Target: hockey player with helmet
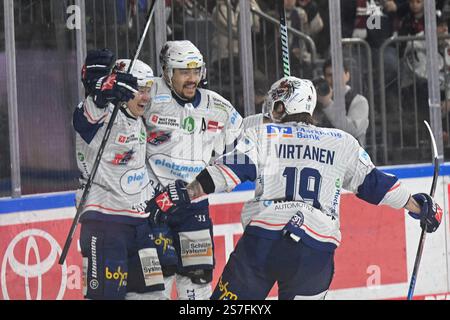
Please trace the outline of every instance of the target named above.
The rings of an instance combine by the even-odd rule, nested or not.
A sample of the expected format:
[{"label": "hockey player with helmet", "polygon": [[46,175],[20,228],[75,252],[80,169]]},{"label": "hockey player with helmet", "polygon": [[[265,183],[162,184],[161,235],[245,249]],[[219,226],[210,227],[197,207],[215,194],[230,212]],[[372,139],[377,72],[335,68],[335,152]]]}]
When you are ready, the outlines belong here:
[{"label": "hockey player with helmet", "polygon": [[155,292],[161,292],[164,287],[161,269],[154,244],[149,237],[148,214],[144,212],[142,203],[153,193],[150,185],[145,163],[146,132],[142,117],[145,105],[150,101],[149,91],[153,83],[153,73],[151,68],[138,59],[131,74],[125,73],[132,61],[119,59],[111,73],[111,69],[115,57],[109,50],[89,51],[82,74],[82,80],[88,96],[75,110],[73,116],[73,124],[76,131],[76,144],[77,162],[81,175],[80,179],[81,187],[76,194],[78,203],[93,166],[108,123],[115,105],[120,103],[120,108],[111,130],[110,138],[105,147],[100,163],[81,216],[80,246],[83,259],[84,296],[89,299],[148,299]]},{"label": "hockey player with helmet", "polygon": [[[206,71],[202,53],[189,41],[168,41],[161,50],[160,57],[163,75],[155,80],[151,93],[152,100],[145,112],[145,120],[147,127],[147,154],[150,182],[155,189],[159,190],[178,179],[188,184],[216,157],[224,153],[226,146],[233,148],[233,144],[241,132],[242,117],[228,101],[215,92],[199,87],[199,83],[204,79]],[[175,280],[179,299],[208,299],[211,294],[211,285],[214,262],[212,225],[208,210],[208,201],[205,197],[196,201],[165,223],[153,225],[155,242],[158,246],[159,254],[165,280],[166,296],[170,298],[173,281]],[[163,244],[172,244],[175,251]]]},{"label": "hockey player with helmet", "polygon": [[[312,123],[312,114],[316,105],[316,93],[312,82],[292,77],[287,77],[275,82],[266,96],[265,107],[267,113],[249,117],[244,120],[244,133],[235,150],[206,168],[187,186],[179,181],[171,185],[154,199],[150,218],[159,220],[168,215],[175,216],[193,199],[214,192],[230,191],[239,183],[249,180],[256,182],[255,199],[246,203],[242,210],[244,233],[227,263],[211,298],[216,299],[265,299],[276,281],[279,289],[278,299],[324,299],[333,278],[334,268],[334,251],[341,243],[339,203],[342,189],[349,190],[361,199],[375,205],[388,205],[397,209],[406,208],[411,216],[419,220],[427,232],[435,232],[441,222],[442,210],[429,195],[423,193],[412,195],[395,176],[385,174],[377,169],[355,138],[341,130],[315,127]],[[163,207],[157,199],[167,199]]]}]

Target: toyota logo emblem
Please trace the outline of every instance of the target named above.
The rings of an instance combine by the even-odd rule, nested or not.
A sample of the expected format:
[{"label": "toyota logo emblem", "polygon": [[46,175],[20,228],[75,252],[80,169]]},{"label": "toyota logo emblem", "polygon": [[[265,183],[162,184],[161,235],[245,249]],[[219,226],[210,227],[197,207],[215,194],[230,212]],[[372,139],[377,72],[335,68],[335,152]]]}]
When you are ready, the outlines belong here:
[{"label": "toyota logo emblem", "polygon": [[[43,276],[55,266],[55,263],[58,268],[57,257],[63,252],[57,241],[48,233],[42,230],[36,229],[28,229],[15,236],[7,247],[2,263],[1,274],[0,276],[2,293],[5,300],[11,299],[6,280],[7,274],[7,268],[18,276],[24,278],[23,286],[24,286],[26,300],[32,300],[34,296],[36,300],[41,300],[43,291]],[[61,267],[61,282],[57,296],[51,298],[59,300],[63,298],[66,289],[67,277],[67,266],[65,262]],[[42,257],[42,251],[38,245],[38,238],[40,244],[43,240],[48,243],[50,248],[49,253]],[[17,253],[23,251],[15,249],[21,241],[26,241],[25,246],[25,252],[23,257],[16,257]],[[37,289],[32,291],[35,286],[30,286],[30,279],[37,279]],[[34,256],[35,264],[30,261]],[[16,281],[15,283],[20,286],[20,282]],[[52,281],[58,281],[59,279],[52,279]],[[34,285],[36,280],[32,280]]]}]

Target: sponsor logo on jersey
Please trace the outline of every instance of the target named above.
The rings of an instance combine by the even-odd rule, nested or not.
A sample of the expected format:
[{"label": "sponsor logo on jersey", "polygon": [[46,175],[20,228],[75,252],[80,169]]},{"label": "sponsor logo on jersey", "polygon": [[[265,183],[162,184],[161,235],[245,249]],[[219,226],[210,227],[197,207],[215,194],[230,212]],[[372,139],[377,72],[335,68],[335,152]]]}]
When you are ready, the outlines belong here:
[{"label": "sponsor logo on jersey", "polygon": [[109,266],[106,266],[105,272],[105,276],[106,280],[115,281],[113,282],[118,282],[117,284],[118,290],[122,287],[126,287],[127,283],[128,272],[124,272],[121,270],[121,266],[119,266],[115,269],[111,270],[112,268],[110,270]]},{"label": "sponsor logo on jersey", "polygon": [[273,201],[271,200],[265,200],[264,202],[263,200],[263,205],[266,207],[268,207],[272,205]]},{"label": "sponsor logo on jersey", "polygon": [[360,146],[359,155],[359,159],[364,165],[369,166],[371,162],[370,157],[366,151],[362,148]]},{"label": "sponsor logo on jersey", "polygon": [[[304,202],[296,201],[273,201],[275,211],[282,211],[291,210],[295,209],[304,211],[306,210],[310,212],[314,212],[314,208],[310,205]],[[269,204],[272,205],[272,204],[273,203]]]},{"label": "sponsor logo on jersey", "polygon": [[338,211],[340,200],[341,190],[342,184],[342,180],[339,178],[337,178],[335,182],[335,185],[336,189],[331,205],[332,203],[332,206],[330,210],[332,220],[335,220],[335,216],[336,218],[338,215]]},{"label": "sponsor logo on jersey", "polygon": [[171,136],[170,132],[158,131],[152,131],[154,132],[149,132],[147,138],[147,143],[148,143],[154,146],[158,146],[170,140]]},{"label": "sponsor logo on jersey", "polygon": [[160,94],[155,96],[152,101],[154,103],[167,103],[171,102],[172,98],[169,94]]},{"label": "sponsor logo on jersey", "polygon": [[184,129],[187,133],[191,134],[194,133],[195,129],[195,121],[193,117],[188,117],[184,119],[182,125],[182,129]]},{"label": "sponsor logo on jersey", "polygon": [[79,152],[77,154],[79,161],[83,162],[85,159],[85,157],[83,153]]},{"label": "sponsor logo on jersey", "polygon": [[199,173],[203,170],[206,166],[205,162],[200,160],[193,160],[177,159],[166,155],[160,154],[155,154],[149,157],[149,162],[151,167],[156,176],[160,178],[172,180],[177,179],[181,179],[187,182],[189,182]]},{"label": "sponsor logo on jersey", "polygon": [[168,193],[166,192],[164,192],[157,196],[155,199],[157,205],[163,212],[167,212],[168,210],[174,206],[174,203],[172,202],[170,197]]},{"label": "sponsor logo on jersey", "polygon": [[123,192],[129,195],[139,194],[143,189],[145,187],[150,183],[147,172],[146,168],[142,166],[142,168],[130,170],[125,173],[120,179],[120,184]]},{"label": "sponsor logo on jersey", "polygon": [[282,137],[283,138],[292,138],[293,136],[293,128],[291,127],[285,127],[273,125],[267,125],[267,137],[270,138]]},{"label": "sponsor logo on jersey", "polygon": [[215,108],[222,110],[226,112],[227,112],[233,107],[227,103],[223,100],[219,99],[215,97],[212,97],[213,101],[213,104]]},{"label": "sponsor logo on jersey", "polygon": [[157,126],[172,128],[178,128],[180,127],[180,123],[178,118],[176,117],[163,116],[156,114],[152,114],[149,118],[149,122],[154,125]]},{"label": "sponsor logo on jersey", "polygon": [[121,154],[116,154],[114,158],[111,162],[114,165],[127,165],[129,161],[133,159],[133,155],[135,152],[134,150],[130,150]]},{"label": "sponsor logo on jersey", "polygon": [[145,131],[141,131],[137,137],[135,133],[132,133],[128,135],[123,133],[119,133],[116,138],[115,143],[121,145],[127,145],[135,143],[138,141],[140,143],[145,143],[145,139],[146,135]]},{"label": "sponsor logo on jersey", "polygon": [[222,294],[221,295],[219,298],[219,300],[237,300],[238,298],[238,297],[235,293],[231,292],[228,288],[229,282],[224,282],[222,277],[220,277],[219,282],[219,289]]},{"label": "sponsor logo on jersey", "polygon": [[158,247],[162,247],[162,250],[163,254],[166,253],[167,250],[171,250],[171,251],[175,250],[173,246],[173,239],[169,237],[164,236],[163,233],[160,232],[154,240],[155,245]]},{"label": "sponsor logo on jersey", "polygon": [[342,138],[342,134],[338,132],[332,131],[323,131],[319,129],[315,129],[300,127],[287,127],[269,124],[267,127],[267,138],[293,138],[294,136],[299,139],[308,139],[312,140],[319,141],[325,136],[339,139]]},{"label": "sponsor logo on jersey", "polygon": [[230,123],[233,125],[235,125],[237,119],[239,115],[240,114],[236,111],[234,112],[233,112],[230,118]]},{"label": "sponsor logo on jersey", "polygon": [[224,124],[220,122],[214,121],[208,121],[207,126],[207,130],[213,132],[219,132],[224,128]]},{"label": "sponsor logo on jersey", "polygon": [[299,228],[303,225],[304,221],[304,216],[301,211],[297,211],[295,215],[291,218],[290,222],[294,227]]}]

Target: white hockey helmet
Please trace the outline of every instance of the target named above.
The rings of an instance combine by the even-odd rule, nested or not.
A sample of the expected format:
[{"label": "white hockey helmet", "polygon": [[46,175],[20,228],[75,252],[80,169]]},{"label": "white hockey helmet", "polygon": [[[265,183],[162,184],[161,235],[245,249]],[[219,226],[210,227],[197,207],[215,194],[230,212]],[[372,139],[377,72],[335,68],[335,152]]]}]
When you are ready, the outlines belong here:
[{"label": "white hockey helmet", "polygon": [[277,102],[282,102],[284,105],[286,115],[305,113],[312,115],[316,106],[317,98],[316,90],[313,84],[310,80],[302,79],[291,76],[284,77],[273,84],[267,94],[264,102],[263,111],[265,113],[269,113],[272,117],[273,108]]},{"label": "white hockey helmet", "polygon": [[160,57],[160,63],[169,85],[171,85],[173,74],[173,69],[194,69],[201,68],[201,79],[204,79],[206,74],[206,70],[203,56],[197,47],[191,42],[187,40],[183,40],[181,41],[167,41],[161,49]]},{"label": "white hockey helmet", "polygon": [[[150,66],[140,60],[136,60],[132,71],[131,72],[132,75],[137,78],[138,87],[150,87],[153,85],[154,77],[153,71]],[[115,69],[124,72],[128,71],[128,69],[131,63],[131,59],[120,59],[116,61]]]}]

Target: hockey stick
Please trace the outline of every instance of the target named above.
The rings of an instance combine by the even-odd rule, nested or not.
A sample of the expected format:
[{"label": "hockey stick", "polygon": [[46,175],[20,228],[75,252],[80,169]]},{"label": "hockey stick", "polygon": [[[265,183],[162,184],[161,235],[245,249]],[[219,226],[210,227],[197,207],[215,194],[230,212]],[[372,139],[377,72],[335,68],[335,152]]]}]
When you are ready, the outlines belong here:
[{"label": "hockey stick", "polygon": [[[416,282],[418,272],[424,245],[426,237],[426,228],[422,228],[419,244],[416,256],[415,261],[413,272],[411,277],[409,289],[407,297],[407,300],[412,300]],[[439,173],[439,164],[437,147],[435,139],[432,131],[427,121],[424,122],[429,132],[432,144],[433,153],[434,161],[433,159],[434,167],[434,172],[430,194],[431,197],[433,197],[435,193],[436,186]]]},{"label": "hockey stick", "polygon": [[[86,184],[74,218],[69,232],[67,237],[59,260],[61,266],[64,262],[71,244],[77,226],[88,195],[90,190],[102,157],[103,152],[109,138],[111,130],[120,107],[120,103],[117,103],[114,108],[100,146],[90,175]],[[131,73],[142,48],[147,33],[155,10],[155,5],[158,0],[154,0],[150,8],[147,18],[147,23],[141,37],[133,59],[126,73]]]},{"label": "hockey stick", "polygon": [[286,22],[286,17],[284,4],[284,0],[279,0],[279,4],[280,24],[280,36],[282,53],[283,71],[284,76],[290,76],[290,70],[289,51],[288,32]]}]

